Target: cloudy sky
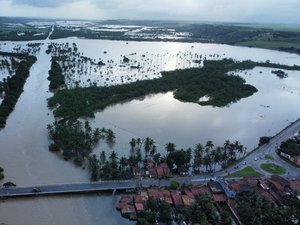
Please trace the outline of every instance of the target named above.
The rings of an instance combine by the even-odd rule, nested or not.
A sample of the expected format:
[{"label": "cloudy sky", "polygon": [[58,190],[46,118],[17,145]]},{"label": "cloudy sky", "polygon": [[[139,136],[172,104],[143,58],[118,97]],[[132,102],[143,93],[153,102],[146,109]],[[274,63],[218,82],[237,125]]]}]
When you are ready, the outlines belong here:
[{"label": "cloudy sky", "polygon": [[14,16],[37,17],[60,18],[89,19],[151,19],[184,20],[215,21],[224,22],[251,22],[274,23],[292,23],[300,24],[300,0],[0,0],[0,16]]}]

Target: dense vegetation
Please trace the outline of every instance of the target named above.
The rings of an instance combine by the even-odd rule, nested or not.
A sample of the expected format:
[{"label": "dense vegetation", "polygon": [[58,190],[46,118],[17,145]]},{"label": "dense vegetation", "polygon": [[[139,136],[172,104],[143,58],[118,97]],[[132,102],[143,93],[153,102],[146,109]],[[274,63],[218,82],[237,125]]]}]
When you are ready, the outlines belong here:
[{"label": "dense vegetation", "polygon": [[213,201],[211,197],[206,194],[204,194],[197,197],[195,202],[191,207],[185,206],[177,210],[175,217],[173,210],[168,203],[162,200],[157,201],[151,198],[146,202],[145,207],[145,211],[138,215],[137,224],[140,225],[146,225],[155,224],[157,220],[164,223],[168,224],[172,224],[173,218],[179,224],[183,224],[183,222],[190,224],[216,225],[220,224],[227,225],[231,225],[232,221],[231,217],[229,213],[225,211],[220,214]]},{"label": "dense vegetation", "polygon": [[16,57],[20,58],[22,60],[19,64],[17,69],[16,70],[15,75],[12,76],[3,81],[1,85],[3,88],[4,94],[4,98],[0,106],[0,128],[1,128],[5,127],[6,121],[9,115],[13,110],[23,90],[24,85],[29,75],[29,71],[31,67],[35,62],[37,60],[36,57],[17,53],[4,53],[0,53],[2,55]]},{"label": "dense vegetation", "polygon": [[268,144],[270,141],[272,137],[268,136],[262,136],[261,138],[260,136],[259,142],[259,146],[266,144]]},{"label": "dense vegetation", "polygon": [[285,225],[292,224],[291,219],[295,211],[293,207],[285,206],[278,206],[278,207],[264,199],[254,192],[252,193],[246,193],[242,194],[238,200],[238,208],[237,208],[239,216],[242,222],[246,225],[251,225],[255,224],[260,225],[280,225],[287,224]]},{"label": "dense vegetation", "polygon": [[[152,159],[156,165],[166,162],[172,174],[181,174],[182,169],[186,169],[184,171],[188,172],[191,166],[193,169],[193,173],[198,174],[203,171],[212,172],[216,170],[216,166],[223,168],[225,168],[236,162],[245,152],[245,148],[237,140],[233,143],[227,140],[222,147],[220,146],[214,146],[213,141],[207,141],[205,145],[197,144],[194,149],[177,149],[175,143],[167,143],[165,146],[166,154],[164,155],[158,152],[154,140],[148,137],[144,138],[146,139],[134,138],[128,143],[131,145],[129,157],[118,157],[118,155],[115,151],[111,151],[108,156],[105,151],[101,151],[99,156],[92,154],[88,157],[89,163],[89,167],[92,180],[105,179],[103,180],[122,179],[127,179],[133,177],[132,168],[137,167],[143,169],[145,165],[144,164],[144,159]],[[146,175],[142,173],[141,176]]]},{"label": "dense vegetation", "polygon": [[[204,67],[178,70],[167,72],[162,72],[162,77],[158,79],[138,81],[133,83],[106,87],[98,87],[94,86],[83,88],[78,87],[73,89],[59,90],[53,97],[49,99],[48,104],[51,108],[58,106],[54,111],[55,117],[73,118],[77,118],[82,116],[93,117],[93,112],[97,110],[103,110],[109,105],[125,101],[137,97],[143,96],[148,94],[161,92],[174,91],[174,97],[182,101],[197,103],[201,105],[210,105],[220,107],[225,106],[242,98],[250,96],[258,90],[254,87],[245,83],[245,80],[238,76],[226,74],[230,71],[251,69],[256,66],[260,66],[284,69],[291,69],[300,70],[300,66],[289,66],[271,63],[267,62],[263,63],[256,63],[252,61],[235,62],[231,59],[224,59],[218,61],[208,60],[204,62]],[[199,101],[200,98],[208,95],[209,99],[206,101]]]},{"label": "dense vegetation", "polygon": [[62,73],[62,70],[60,66],[57,61],[56,61],[52,59],[51,68],[49,71],[49,75],[47,79],[50,81],[50,82],[49,86],[50,90],[55,90],[59,88],[60,87],[65,84],[65,79]]},{"label": "dense vegetation", "polygon": [[[203,105],[224,106],[232,102],[238,101],[241,98],[248,97],[258,90],[250,85],[246,85],[244,80],[237,76],[226,74],[227,72],[238,69],[248,69],[252,68],[256,65],[251,62],[235,62],[230,59],[226,59],[219,61],[206,61],[203,68],[195,68],[162,73],[162,77],[157,79],[138,81],[134,83],[107,87],[97,87],[93,86],[86,88],[76,88],[68,90],[61,90],[55,93],[53,97],[49,99],[48,106],[53,108],[59,104],[58,108],[54,110],[55,117],[73,118],[77,118],[81,116],[87,116],[92,117],[95,110],[102,110],[109,105],[152,93],[157,93],[161,92],[174,91],[175,98],[183,101],[199,103]],[[199,98],[209,94],[211,99],[206,102],[198,102]]]},{"label": "dense vegetation", "polygon": [[91,128],[88,122],[83,123],[77,120],[76,121],[70,120],[68,121],[64,120],[59,121],[55,121],[52,125],[48,125],[47,130],[48,128],[49,136],[53,143],[49,145],[49,150],[54,151],[62,151],[63,156],[65,160],[74,159],[74,162],[81,166],[85,159],[89,157],[93,149],[99,141],[101,139],[107,138],[108,141],[113,142],[114,140],[114,133],[110,130],[101,129],[97,128],[94,130]]}]

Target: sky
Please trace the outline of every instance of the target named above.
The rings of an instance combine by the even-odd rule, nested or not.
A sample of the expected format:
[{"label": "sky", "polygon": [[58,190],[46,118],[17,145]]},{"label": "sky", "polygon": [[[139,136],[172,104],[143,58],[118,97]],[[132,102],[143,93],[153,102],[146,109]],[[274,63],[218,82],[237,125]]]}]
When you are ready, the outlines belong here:
[{"label": "sky", "polygon": [[0,16],[29,17],[72,19],[136,19],[159,20],[185,20],[202,21],[225,22],[238,22],[269,23],[292,24],[300,24],[300,0],[0,0]]}]

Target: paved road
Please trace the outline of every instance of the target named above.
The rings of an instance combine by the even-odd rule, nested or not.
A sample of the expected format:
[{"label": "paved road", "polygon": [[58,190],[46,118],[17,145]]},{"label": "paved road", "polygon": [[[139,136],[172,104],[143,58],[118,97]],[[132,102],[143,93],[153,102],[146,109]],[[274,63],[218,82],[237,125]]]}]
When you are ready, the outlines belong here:
[{"label": "paved road", "polygon": [[[106,191],[123,190],[135,188],[140,187],[161,186],[168,186],[173,179],[181,183],[187,183],[200,184],[205,182],[208,178],[199,178],[195,179],[192,177],[180,177],[178,178],[167,179],[161,180],[150,179],[138,180],[130,180],[108,181],[104,181],[87,183],[67,184],[48,185],[44,185],[28,187],[18,187],[0,188],[0,197],[14,197],[37,196],[53,195],[62,194],[87,193]],[[33,190],[33,189],[40,190],[37,192]]]},{"label": "paved road", "polygon": [[[296,177],[300,177],[300,168],[297,168],[288,163],[284,161],[277,155],[276,150],[279,146],[282,141],[285,141],[290,138],[300,130],[300,119],[289,126],[280,132],[271,139],[269,143],[261,146],[239,163],[237,164],[238,168],[231,167],[226,170],[231,174],[247,166],[251,166],[252,167],[259,172],[268,176],[272,175],[261,169],[260,165],[263,163],[274,163],[283,167],[286,169],[286,174],[282,175],[287,178]],[[227,172],[221,171],[216,175],[222,176],[226,175]],[[270,155],[275,160],[268,159],[264,159],[266,154]]]}]

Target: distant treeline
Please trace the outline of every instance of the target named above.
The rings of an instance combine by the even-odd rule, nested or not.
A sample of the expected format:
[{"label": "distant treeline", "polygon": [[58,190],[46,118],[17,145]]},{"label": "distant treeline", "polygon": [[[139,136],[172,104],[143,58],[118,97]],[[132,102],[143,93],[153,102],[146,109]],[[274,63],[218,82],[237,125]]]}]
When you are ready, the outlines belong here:
[{"label": "distant treeline", "polygon": [[14,75],[1,82],[1,86],[3,86],[4,96],[4,98],[0,106],[0,128],[1,128],[5,127],[6,121],[6,120],[11,112],[13,111],[18,99],[23,91],[23,88],[26,81],[29,75],[29,71],[31,67],[36,61],[36,57],[27,55],[25,54],[14,53],[0,52],[0,55],[17,57],[22,59],[22,60],[19,64]]}]

